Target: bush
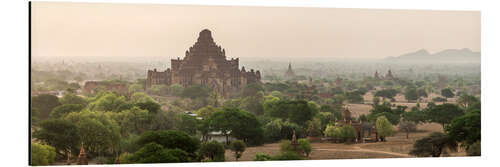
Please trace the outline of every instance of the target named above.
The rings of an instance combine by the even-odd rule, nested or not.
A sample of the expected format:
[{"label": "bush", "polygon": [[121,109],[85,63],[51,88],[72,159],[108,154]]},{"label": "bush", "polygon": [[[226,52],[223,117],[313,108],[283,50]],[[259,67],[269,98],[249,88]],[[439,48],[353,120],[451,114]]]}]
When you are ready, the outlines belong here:
[{"label": "bush", "polygon": [[52,164],[55,160],[56,155],[55,148],[51,146],[37,143],[31,143],[31,165],[48,165]]},{"label": "bush", "polygon": [[291,141],[287,140],[282,140],[280,143],[280,150],[281,152],[294,151],[292,145],[291,146]]},{"label": "bush", "polygon": [[224,145],[216,141],[211,141],[201,144],[201,146],[199,152],[200,159],[203,160],[207,158],[211,161],[220,162],[226,161],[225,160],[225,154]]},{"label": "bush", "polygon": [[130,162],[145,163],[166,163],[183,162],[187,162],[191,161],[189,157],[188,153],[183,150],[177,148],[173,149],[164,148],[162,145],[153,142],[148,144],[147,144],[140,149],[129,158]]},{"label": "bush", "polygon": [[336,138],[340,138],[340,129],[332,125],[327,125],[327,127],[325,129],[324,134],[328,137]]},{"label": "bush", "polygon": [[470,156],[481,156],[481,143],[482,142],[478,141],[476,142],[469,146],[469,147],[466,151],[467,155]]},{"label": "bush", "polygon": [[308,130],[307,128],[308,134],[311,137],[317,137],[322,135],[321,130],[321,120],[317,118],[312,119],[314,120],[309,121],[308,126]]},{"label": "bush", "polygon": [[436,97],[431,100],[434,102],[445,102],[448,100],[446,98],[440,97]]},{"label": "bush", "polygon": [[138,145],[142,146],[149,143],[154,142],[158,144],[163,146],[165,148],[169,148],[171,149],[178,148],[185,151],[189,153],[194,153],[200,146],[200,144],[199,139],[190,136],[185,133],[185,132],[173,130],[168,130],[164,131],[149,131],[142,134],[137,141]]},{"label": "bush", "polygon": [[266,161],[271,160],[271,156],[267,155],[269,154],[261,153],[256,153],[254,160],[255,161]]},{"label": "bush", "polygon": [[281,152],[279,155],[275,156],[272,157],[271,160],[303,160],[304,158],[295,152],[293,151],[287,151],[285,152]]},{"label": "bush", "polygon": [[133,155],[127,152],[123,152],[125,153],[121,153],[119,157],[120,164],[125,164],[134,163],[130,160],[131,158],[132,156]]},{"label": "bush", "polygon": [[243,152],[244,152],[246,148],[246,144],[242,141],[240,140],[236,140],[232,142],[229,147],[230,147],[230,148],[235,154],[236,161],[241,157]]},{"label": "bush", "polygon": [[298,141],[300,148],[306,155],[306,157],[310,157],[309,156],[312,150],[311,144],[310,144],[309,140],[305,139],[299,139]]},{"label": "bush", "polygon": [[355,129],[351,126],[349,125],[345,125],[347,126],[343,126],[340,131],[341,131],[341,135],[340,135],[343,140],[348,143],[352,142],[355,138],[356,137],[356,133]]}]

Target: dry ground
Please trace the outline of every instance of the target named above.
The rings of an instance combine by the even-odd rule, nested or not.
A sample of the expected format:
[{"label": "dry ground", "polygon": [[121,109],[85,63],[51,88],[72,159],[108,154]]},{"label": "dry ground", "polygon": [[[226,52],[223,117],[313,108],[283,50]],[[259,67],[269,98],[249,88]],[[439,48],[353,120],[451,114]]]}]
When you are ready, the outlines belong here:
[{"label": "dry ground", "polygon": [[[412,147],[414,142],[419,139],[428,135],[429,133],[443,131],[439,124],[432,123],[428,124],[419,125],[419,131],[411,133],[410,132],[409,139],[406,139],[406,133],[402,132],[396,132],[394,136],[387,138],[387,142],[364,143],[354,144],[321,143],[312,143],[312,151],[308,159],[314,160],[327,159],[355,159],[378,158],[401,158],[414,157],[408,154]],[[239,161],[252,161],[254,158],[256,153],[265,153],[272,156],[279,154],[279,143],[274,143],[270,144],[266,144],[262,146],[252,147],[248,147]],[[226,150],[226,161],[235,161],[234,155],[230,150]],[[465,156],[465,152],[462,150],[458,150],[460,151],[446,156]]]}]

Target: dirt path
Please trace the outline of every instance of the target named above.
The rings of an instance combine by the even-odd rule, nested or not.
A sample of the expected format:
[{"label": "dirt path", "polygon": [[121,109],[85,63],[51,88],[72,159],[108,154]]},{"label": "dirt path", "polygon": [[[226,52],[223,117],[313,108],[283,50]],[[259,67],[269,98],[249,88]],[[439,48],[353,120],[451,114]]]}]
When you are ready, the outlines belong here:
[{"label": "dirt path", "polygon": [[359,146],[355,146],[348,149],[315,149],[312,150],[327,151],[341,151],[358,152],[367,152],[376,153],[387,154],[395,156],[404,157],[411,157],[407,154],[404,154],[392,152],[384,151],[375,150],[367,149],[360,148]]}]

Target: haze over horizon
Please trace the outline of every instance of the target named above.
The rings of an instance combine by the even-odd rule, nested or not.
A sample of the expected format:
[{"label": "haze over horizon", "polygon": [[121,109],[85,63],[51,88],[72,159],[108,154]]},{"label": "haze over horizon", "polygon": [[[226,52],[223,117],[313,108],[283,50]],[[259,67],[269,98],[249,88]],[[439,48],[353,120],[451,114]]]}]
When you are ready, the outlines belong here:
[{"label": "haze over horizon", "polygon": [[195,43],[201,29],[210,29],[216,43],[225,49],[228,58],[252,59],[257,58],[272,58],[295,59],[307,57],[340,59],[341,58],[380,59],[392,56],[394,57],[424,49],[432,53],[448,49],[458,49],[467,48],[480,53],[481,20],[479,11],[446,11],[359,9],[268,7],[166,5],[162,4],[133,4],[32,2],[31,39],[33,57],[146,57],[166,57],[171,58],[184,57],[184,52]]}]

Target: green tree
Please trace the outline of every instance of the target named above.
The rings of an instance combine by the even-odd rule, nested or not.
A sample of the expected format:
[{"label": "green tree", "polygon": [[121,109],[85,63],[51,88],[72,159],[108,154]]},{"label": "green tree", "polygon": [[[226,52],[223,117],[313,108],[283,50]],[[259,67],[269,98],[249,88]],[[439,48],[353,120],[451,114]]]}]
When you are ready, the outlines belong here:
[{"label": "green tree", "polygon": [[412,122],[415,124],[418,124],[426,122],[427,120],[428,119],[426,114],[425,111],[420,110],[416,107],[413,107],[410,111],[406,112],[405,111],[402,115],[403,121]]},{"label": "green tree", "polygon": [[196,111],[197,116],[201,117],[205,119],[209,118],[213,113],[217,111],[216,108],[215,108],[211,106],[206,106]]},{"label": "green tree", "polygon": [[161,105],[158,103],[154,101],[148,101],[144,102],[140,102],[135,104],[137,106],[141,109],[149,111],[149,113],[155,114],[161,111]]},{"label": "green tree", "polygon": [[305,126],[307,121],[312,119],[319,111],[319,107],[315,103],[311,103],[307,101],[303,100],[279,100],[266,108],[267,110],[267,115],[268,115],[275,118],[281,118],[285,120],[288,120],[301,126]]},{"label": "green tree", "polygon": [[308,122],[308,126],[307,130],[308,132],[308,136],[315,137],[321,136],[322,135],[321,130],[321,120],[317,118],[315,118],[309,121]]},{"label": "green tree", "polygon": [[479,110],[475,110],[475,111],[468,112],[464,115],[453,119],[449,125],[445,127],[445,130],[448,135],[449,136],[454,140],[458,142],[463,142],[463,146],[467,148],[476,142],[481,140],[481,114]]},{"label": "green tree", "polygon": [[136,92],[132,94],[130,98],[130,102],[135,103],[142,103],[151,102],[155,102],[155,100],[151,97],[145,93],[143,92]]},{"label": "green tree", "polygon": [[198,125],[198,120],[194,117],[183,113],[179,113],[181,114],[178,114],[179,120],[180,120],[178,124],[178,129],[187,133],[188,134],[196,134],[196,132]]},{"label": "green tree", "polygon": [[144,87],[145,88],[142,84],[139,84],[135,83],[137,84],[132,84],[128,86],[128,90],[129,94],[133,94],[139,92],[143,92],[145,91]]},{"label": "green tree", "polygon": [[389,121],[385,116],[381,116],[377,118],[376,122],[376,126],[377,132],[383,142],[384,141],[387,136],[392,136],[393,134],[393,129],[392,125]]},{"label": "green tree", "polygon": [[441,90],[441,95],[447,98],[451,98],[455,96],[455,94],[454,94],[452,89],[450,88],[445,88]]},{"label": "green tree", "polygon": [[234,140],[236,141],[232,141],[229,147],[230,147],[231,151],[233,151],[234,152],[236,161],[238,161],[239,157],[240,159],[242,155],[246,148],[246,144],[243,141],[239,140]]},{"label": "green tree", "polygon": [[143,132],[148,129],[150,125],[148,124],[151,122],[151,118],[148,111],[146,110],[140,109],[139,107],[135,106],[133,108],[126,110],[123,111],[117,114],[118,118],[115,122],[119,123],[121,128],[128,133],[132,133],[139,134]]},{"label": "green tree", "polygon": [[383,89],[385,90],[380,90],[376,92],[374,96],[378,97],[382,97],[385,101],[386,98],[391,99],[393,99],[395,95],[399,92],[397,90],[393,89]]},{"label": "green tree", "polygon": [[370,111],[370,113],[367,118],[368,118],[369,121],[374,122],[375,122],[377,118],[381,116],[385,116],[393,125],[397,125],[400,121],[401,120],[401,116],[405,111],[407,107],[405,106],[398,106],[394,109],[391,108],[390,103],[386,102],[383,104],[379,105],[375,105]]},{"label": "green tree", "polygon": [[77,127],[80,140],[84,145],[87,152],[90,156],[101,155],[107,153],[110,151],[114,152],[117,150],[120,140],[120,127],[111,116],[117,113],[98,111],[82,111],[80,112],[73,112],[66,115],[65,119],[70,121],[74,123]]},{"label": "green tree", "polygon": [[346,125],[341,128],[340,129],[340,133],[341,133],[340,135],[344,142],[350,143],[354,140],[356,136],[356,132],[354,128],[353,127],[349,125]]},{"label": "green tree", "polygon": [[341,128],[336,127],[332,125],[327,125],[327,126],[324,132],[327,137],[331,137],[335,139],[339,139],[343,137],[342,136]]},{"label": "green tree", "polygon": [[428,97],[427,90],[426,92],[425,88],[419,88],[421,89],[417,89],[416,92],[418,98],[423,97]]},{"label": "green tree", "polygon": [[55,162],[56,154],[55,148],[48,145],[41,144],[32,142],[31,145],[31,150],[30,155],[31,153],[30,165],[38,166],[41,165],[50,165]]},{"label": "green tree", "polygon": [[364,95],[364,92],[356,91],[352,91],[354,92],[345,92],[345,96],[346,98],[349,102],[350,103],[362,103],[364,102],[364,98],[361,96]]},{"label": "green tree", "polygon": [[127,103],[125,97],[123,96],[117,96],[116,94],[109,92],[104,92],[106,93],[101,93],[95,97],[97,98],[90,103],[89,102],[88,108],[92,111],[110,111],[119,112],[121,108],[121,106]]},{"label": "green tree", "polygon": [[212,141],[208,142],[202,143],[199,151],[199,155],[202,160],[206,158],[208,158],[210,161],[221,162],[225,161],[225,154],[224,145],[216,141]]},{"label": "green tree", "polygon": [[61,118],[65,116],[67,114],[73,112],[79,112],[85,108],[85,106],[80,104],[63,104],[53,109],[53,110],[50,114],[50,118]]},{"label": "green tree", "polygon": [[65,154],[72,150],[76,151],[80,143],[79,132],[78,127],[72,122],[67,120],[59,119],[51,119],[43,121],[40,125],[40,129],[35,131],[33,135],[34,137],[43,142],[55,147],[56,152],[63,151]]},{"label": "green tree", "polygon": [[476,103],[480,102],[479,101],[475,96],[469,95],[465,93],[461,94],[457,100],[458,105],[464,109],[465,110],[467,110],[472,104]]},{"label": "green tree", "polygon": [[160,145],[164,148],[173,149],[177,148],[185,151],[191,154],[194,154],[200,147],[200,143],[198,138],[192,137],[185,133],[185,132],[173,130],[161,130],[159,131],[148,131],[143,133],[139,138],[136,143],[140,146],[144,146],[149,143],[156,143]]},{"label": "green tree", "polygon": [[65,104],[77,104],[85,106],[87,105],[87,100],[85,98],[72,93],[67,93],[69,94],[65,94],[60,100],[59,98],[60,103],[64,105]]},{"label": "green tree", "polygon": [[266,124],[264,129],[265,131],[265,135],[266,141],[271,142],[278,141],[282,139],[282,130],[281,132],[284,122],[280,119],[274,119]]},{"label": "green tree", "polygon": [[257,145],[263,143],[263,130],[255,115],[252,114],[246,111],[235,108],[223,108],[223,109],[212,114],[209,118],[209,124],[212,129],[216,131],[221,131],[226,137],[226,141],[228,141],[229,135],[233,136],[246,142],[246,143],[253,144]]},{"label": "green tree", "polygon": [[311,144],[310,144],[309,140],[302,138],[304,139],[299,139],[298,141],[300,148],[306,155],[306,157],[310,157],[309,156],[312,150]]},{"label": "green tree", "polygon": [[53,109],[61,104],[59,101],[58,97],[48,94],[43,94],[36,96],[32,97],[31,103],[31,107],[36,109],[37,110],[39,114],[39,118],[43,120],[48,118],[50,114],[50,113]]},{"label": "green tree", "polygon": [[441,124],[444,129],[447,124],[449,124],[455,118],[463,115],[464,111],[459,107],[457,105],[453,104],[446,103],[446,104],[437,105],[429,109],[427,114],[429,115],[429,121]]},{"label": "green tree", "polygon": [[417,89],[415,87],[411,86],[410,86],[406,88],[405,95],[405,99],[409,100],[407,101],[410,102],[412,100],[417,100],[419,98],[417,93]]},{"label": "green tree", "polygon": [[263,94],[264,93],[260,92],[252,96],[247,96],[241,100],[241,107],[244,109],[257,115],[262,115],[264,112],[263,104],[264,100]]},{"label": "green tree", "polygon": [[457,146],[457,143],[452,139],[446,135],[442,133],[437,132],[433,132],[428,136],[418,140],[415,142],[412,149],[409,153],[410,155],[414,155],[420,157],[438,157],[441,155],[445,148],[447,148],[452,151],[456,150]]},{"label": "green tree", "polygon": [[153,142],[147,144],[142,147],[129,158],[126,158],[129,160],[133,162],[142,163],[169,163],[188,162],[192,161],[189,156],[188,153],[183,150],[177,148],[173,149],[164,148],[162,145]]}]

